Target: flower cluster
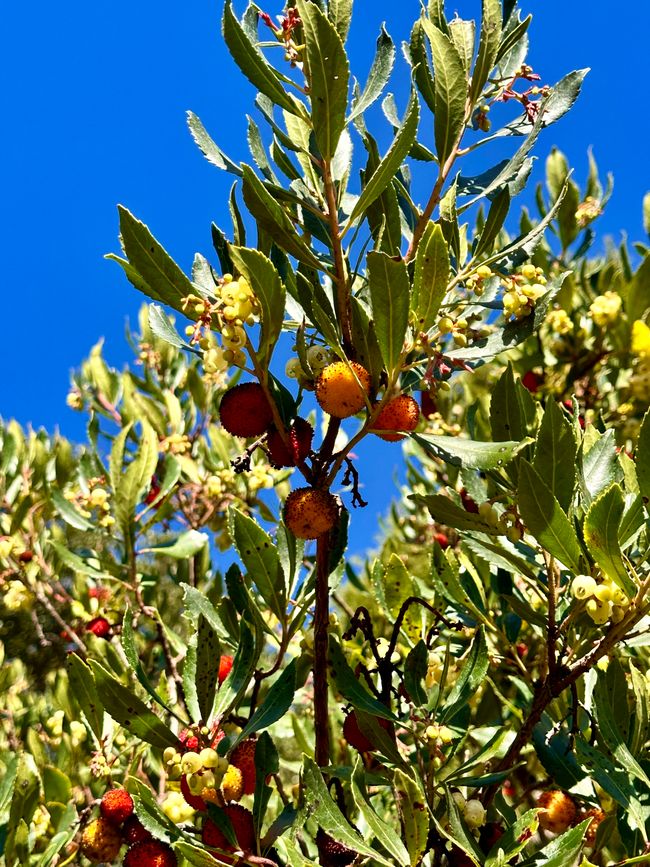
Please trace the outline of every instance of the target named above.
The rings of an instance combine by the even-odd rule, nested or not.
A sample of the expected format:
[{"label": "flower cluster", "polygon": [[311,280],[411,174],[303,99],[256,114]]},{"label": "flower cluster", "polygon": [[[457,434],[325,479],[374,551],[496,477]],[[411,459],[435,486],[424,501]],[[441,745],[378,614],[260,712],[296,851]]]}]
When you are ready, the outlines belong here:
[{"label": "flower cluster", "polygon": [[503,297],[504,314],[506,319],[523,319],[534,311],[536,301],[545,294],[547,281],[542,269],[531,264],[526,264],[522,268],[520,273],[511,275],[503,280],[505,291]]},{"label": "flower cluster", "polygon": [[597,296],[590,306],[589,311],[594,322],[599,328],[606,328],[615,322],[621,313],[622,305],[622,298],[615,292],[607,291],[602,295]]},{"label": "flower cluster", "polygon": [[612,582],[606,580],[599,583],[590,575],[578,575],[572,580],[571,591],[574,597],[581,601],[585,601],[585,609],[587,613],[596,624],[603,624],[610,620],[614,623],[620,622],[624,617],[630,601],[622,590]]}]

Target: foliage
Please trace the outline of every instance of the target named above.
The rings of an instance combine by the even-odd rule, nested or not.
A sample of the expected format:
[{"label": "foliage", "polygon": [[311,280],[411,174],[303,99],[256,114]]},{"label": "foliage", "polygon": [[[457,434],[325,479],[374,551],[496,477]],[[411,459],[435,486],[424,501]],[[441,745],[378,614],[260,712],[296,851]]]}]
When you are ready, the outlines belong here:
[{"label": "foliage", "polygon": [[[650,835],[648,600],[650,422],[649,250],[643,243],[593,256],[594,224],[609,198],[591,154],[585,189],[580,188],[561,153],[550,151],[535,215],[512,204],[527,184],[537,140],[577,99],[586,70],[572,72],[550,87],[526,63],[529,23],[514,3],[484,0],[480,23],[446,18],[441,0],[429,0],[403,49],[414,82],[401,116],[391,96],[380,103],[395,135],[382,155],[365,114],[384,93],[395,61],[395,46],[383,27],[366,85],[353,80],[345,44],[353,2],[295,0],[276,21],[250,4],[241,18],[226,0],[222,33],[234,60],[255,88],[264,130],[250,119],[251,166],[228,158],[192,112],[189,130],[209,162],[236,177],[230,200],[232,233],[212,226],[215,261],[199,253],[186,275],[142,222],[120,206],[121,266],[130,282],[150,299],[131,338],[137,359],[133,369],[111,370],[98,343],[74,379],[67,404],[89,415],[84,446],[8,423],[0,426],[0,627],[1,631],[0,850],[5,865],[88,864],[82,836],[108,787],[126,787],[145,831],[172,846],[178,863],[460,865],[640,863]],[[347,535],[370,468],[354,456],[358,442],[378,434],[389,458],[401,449],[407,463],[403,485],[383,527],[377,551],[360,564],[345,557]],[[511,138],[513,155],[471,177],[463,171],[464,156]],[[431,182],[424,207],[417,206],[411,168],[417,161]],[[292,487],[306,490],[299,523],[286,501]],[[222,396],[243,381],[258,383],[229,403]],[[227,431],[242,424],[252,435],[244,439]]]}]

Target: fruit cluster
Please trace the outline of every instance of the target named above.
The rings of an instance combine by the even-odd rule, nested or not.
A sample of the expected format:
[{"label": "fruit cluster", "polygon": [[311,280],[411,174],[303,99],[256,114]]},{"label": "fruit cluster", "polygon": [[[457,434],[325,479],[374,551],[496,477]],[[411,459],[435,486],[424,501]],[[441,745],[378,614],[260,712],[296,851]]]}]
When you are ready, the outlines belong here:
[{"label": "fruit cluster", "polygon": [[585,609],[587,613],[596,624],[603,624],[610,620],[614,623],[619,623],[624,617],[630,603],[625,593],[613,582],[606,580],[599,583],[590,575],[578,575],[572,580],[571,589],[572,595],[577,599],[585,602]]},{"label": "fruit cluster", "polygon": [[534,310],[536,301],[547,292],[546,285],[547,281],[541,268],[537,268],[531,264],[527,264],[522,267],[520,274],[514,274],[502,280],[505,290],[503,297],[503,303],[504,315],[506,319],[522,319],[529,315]]}]

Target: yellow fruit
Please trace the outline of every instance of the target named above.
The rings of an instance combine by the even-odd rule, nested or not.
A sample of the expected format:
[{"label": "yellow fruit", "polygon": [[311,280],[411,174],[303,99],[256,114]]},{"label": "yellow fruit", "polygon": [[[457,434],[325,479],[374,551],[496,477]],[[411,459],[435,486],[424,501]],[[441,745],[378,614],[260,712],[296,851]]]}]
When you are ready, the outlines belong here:
[{"label": "yellow fruit", "polygon": [[97,863],[114,861],[118,856],[122,843],[121,835],[119,829],[103,818],[99,818],[90,822],[86,827],[83,833],[81,843],[81,850],[84,856],[92,862]]},{"label": "yellow fruit", "polygon": [[[373,423],[373,428],[375,432],[379,430],[390,431],[413,431],[417,426],[420,416],[420,409],[418,403],[413,397],[406,395],[400,395],[386,403]],[[404,434],[396,433],[377,433],[382,440],[393,442],[404,439]]]},{"label": "yellow fruit", "polygon": [[552,790],[541,793],[536,806],[541,809],[538,815],[541,827],[554,833],[563,833],[575,820],[577,813],[576,805],[572,798],[564,792],[559,790]]},{"label": "yellow fruit", "polygon": [[325,412],[337,418],[346,418],[356,414],[363,408],[370,390],[370,374],[363,366],[355,362],[347,363],[340,361],[328,365],[323,369],[316,382],[316,397],[319,404]]},{"label": "yellow fruit", "polygon": [[339,510],[336,498],[326,491],[312,488],[300,488],[291,492],[287,498],[284,508],[284,520],[287,527],[297,538],[310,539],[316,539],[333,528],[338,519]]},{"label": "yellow fruit", "polygon": [[242,797],[244,788],[242,771],[237,767],[233,765],[229,765],[223,777],[221,788],[223,796],[226,801],[239,801]]}]

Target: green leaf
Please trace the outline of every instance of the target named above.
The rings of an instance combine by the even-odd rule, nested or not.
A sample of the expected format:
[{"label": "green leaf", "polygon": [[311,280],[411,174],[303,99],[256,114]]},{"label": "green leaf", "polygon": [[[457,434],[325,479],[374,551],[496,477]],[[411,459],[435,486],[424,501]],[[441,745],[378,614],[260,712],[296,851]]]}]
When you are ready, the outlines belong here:
[{"label": "green leaf", "polygon": [[[600,671],[594,692],[594,708],[597,720],[599,741],[615,758],[619,765],[634,778],[639,780],[650,789],[650,779],[641,766],[634,757],[626,744],[624,735],[617,724],[615,717],[615,712],[603,672]],[[625,710],[627,710],[627,702],[625,702]],[[622,708],[617,708],[619,714]]]},{"label": "green leaf", "polygon": [[553,87],[550,95],[546,101],[543,120],[544,126],[548,126],[557,121],[569,111],[578,98],[584,79],[591,69],[585,68],[570,73],[565,76]]},{"label": "green leaf", "polygon": [[510,208],[511,196],[509,188],[506,184],[497,194],[492,201],[485,224],[480,234],[477,244],[473,251],[473,257],[476,261],[481,255],[491,253],[495,242],[504,224]]},{"label": "green leaf", "polygon": [[480,863],[482,859],[481,851],[477,843],[474,839],[464,820],[448,786],[444,785],[446,809],[448,822],[441,829],[444,835],[450,839],[465,853],[466,853],[474,864]]},{"label": "green leaf", "polygon": [[342,42],[346,41],[351,21],[352,14],[353,0],[328,0],[327,7],[327,11],[328,17],[334,26]]},{"label": "green leaf", "polygon": [[234,542],[245,568],[256,585],[264,600],[278,619],[282,621],[286,614],[286,598],[284,578],[277,549],[270,537],[254,520],[233,507],[229,514],[232,525]]},{"label": "green leaf", "polygon": [[414,314],[418,331],[427,332],[435,323],[439,309],[447,289],[450,273],[450,261],[448,249],[441,227],[437,224],[429,222],[417,250],[414,269],[411,308]]},{"label": "green leaf", "polygon": [[616,445],[616,435],[614,429],[610,429],[601,435],[595,433],[597,439],[583,456],[578,468],[580,485],[585,505],[589,506],[597,497],[613,483],[622,481],[623,473],[617,458]]},{"label": "green leaf", "polygon": [[502,12],[500,0],[483,0],[481,28],[478,53],[472,76],[470,95],[472,102],[476,101],[480,95],[497,60],[502,34]]},{"label": "green leaf", "polygon": [[217,856],[204,849],[185,841],[178,841],[173,844],[174,851],[180,855],[184,860],[180,863],[186,863],[195,867],[214,867],[220,863],[215,860]]},{"label": "green leaf", "polygon": [[365,773],[362,761],[358,756],[355,765],[350,786],[352,796],[357,809],[377,841],[387,853],[394,858],[396,864],[407,864],[409,860],[409,854],[401,840],[399,834],[389,825],[384,816],[380,818],[371,806],[365,783]]},{"label": "green leaf", "polygon": [[242,173],[241,168],[222,152],[218,146],[210,136],[200,120],[193,112],[187,111],[187,117],[188,127],[195,142],[208,161],[220,169],[231,173],[241,177]]},{"label": "green leaf", "polygon": [[306,0],[297,0],[296,5],[303,23],[306,58],[309,70],[311,113],[314,134],[318,148],[323,159],[329,161],[334,156],[341,133],[345,126],[349,75],[349,65],[342,41],[334,26],[315,4]]},{"label": "green leaf", "polygon": [[371,715],[380,717],[395,722],[395,717],[389,709],[370,694],[361,684],[348,664],[337,639],[331,634],[329,640],[329,661],[333,678],[338,690],[345,699],[351,703],[354,707]]},{"label": "green leaf", "polygon": [[541,864],[545,867],[564,867],[575,863],[583,847],[584,836],[590,820],[586,820],[555,838],[535,854]]},{"label": "green leaf", "polygon": [[286,294],[284,286],[274,265],[264,254],[256,250],[243,247],[230,246],[230,251],[233,262],[238,271],[245,277],[260,305],[261,313],[261,321],[260,338],[257,352],[261,365],[266,366],[280,334],[285,306]]},{"label": "green leaf", "polygon": [[401,819],[409,857],[407,861],[397,862],[403,865],[409,864],[413,867],[421,863],[422,854],[426,851],[430,822],[424,794],[415,780],[400,769],[396,769],[393,779],[393,785],[398,809]]},{"label": "green leaf", "polygon": [[459,675],[454,684],[453,688],[444,703],[441,716],[442,722],[451,719],[454,715],[469,699],[483,681],[487,673],[489,666],[488,650],[483,627],[480,627],[475,634],[469,651],[464,661]]},{"label": "green leaf", "polygon": [[22,865],[28,863],[29,857],[28,839],[29,833],[29,825],[38,804],[40,792],[40,782],[36,765],[33,756],[28,753],[20,753],[18,761],[17,771],[13,791],[6,841],[4,845],[4,863],[9,867],[13,867],[17,862]]},{"label": "green leaf", "polygon": [[407,59],[411,66],[413,79],[429,110],[435,113],[435,86],[427,52],[425,35],[421,20],[416,20],[413,26],[408,47]]},{"label": "green leaf", "polygon": [[231,0],[226,0],[222,24],[224,39],[231,55],[245,76],[259,91],[288,112],[304,117],[306,112],[304,106],[287,94],[281,84],[277,73],[267,62],[261,53],[251,41],[246,31],[241,25],[233,12]]},{"label": "green leaf", "polygon": [[460,572],[456,558],[451,551],[443,552],[439,545],[435,542],[431,563],[431,581],[434,588],[441,597],[468,610],[477,621],[487,624],[490,622],[483,611],[478,608],[461,581]]},{"label": "green leaf", "polygon": [[264,699],[238,737],[238,741],[254,733],[270,726],[285,715],[291,706],[298,685],[297,680],[297,662],[293,658],[287,665],[280,676],[271,687]]},{"label": "green leaf", "polygon": [[483,520],[478,513],[468,512],[445,495],[436,494],[434,495],[413,495],[409,497],[427,507],[435,521],[459,530],[471,531],[493,535],[499,534],[494,525]]},{"label": "green leaf", "polygon": [[148,320],[149,326],[153,334],[167,343],[178,348],[189,348],[189,344],[179,336],[171,320],[160,305],[154,304],[150,304],[148,310]]},{"label": "green leaf", "polygon": [[[122,245],[130,266],[142,278],[133,284],[141,291],[158,301],[168,304],[178,310],[182,310],[182,302],[186,296],[195,292],[193,284],[154,237],[146,226],[122,206],[118,204],[118,210],[120,221],[120,236]],[[124,268],[128,278],[133,282],[131,270]],[[119,258],[112,257],[121,263]]]},{"label": "green leaf", "polygon": [[430,42],[433,57],[435,96],[434,129],[437,155],[440,165],[444,164],[456,147],[462,136],[465,124],[468,83],[467,75],[461,57],[451,39],[424,17],[421,22]]},{"label": "green leaf", "polygon": [[171,557],[172,559],[183,560],[191,558],[200,552],[209,542],[209,537],[204,533],[194,530],[190,530],[185,532],[169,543],[150,548],[144,548],[140,549],[140,553],[152,553],[160,556]]},{"label": "green leaf", "polygon": [[132,623],[133,615],[131,609],[127,606],[123,617],[122,626],[121,642],[125,656],[128,662],[136,676],[138,681],[153,699],[161,706],[171,713],[172,711],[168,704],[164,701],[155,689],[144,669],[141,662],[135,642],[135,636]]},{"label": "green leaf", "polygon": [[221,653],[219,638],[216,631],[203,615],[199,615],[195,633],[190,637],[186,656],[183,666],[183,681],[186,704],[194,723],[206,721],[210,716],[218,683],[219,664]]},{"label": "green leaf", "polygon": [[[536,808],[527,811],[512,824],[493,846],[489,852],[485,861],[485,867],[501,867],[505,864],[512,863],[514,857],[520,853],[527,845],[531,835],[537,831],[539,824]],[[504,857],[498,855],[502,850]]]},{"label": "green leaf", "polygon": [[490,403],[490,422],[492,437],[496,440],[521,440],[526,437],[535,419],[536,405],[534,400],[528,391],[514,377],[514,371],[510,363],[493,388]]},{"label": "green leaf", "polygon": [[358,853],[369,857],[376,863],[390,867],[394,867],[394,862],[390,862],[374,850],[365,844],[361,836],[350,825],[332,798],[326,786],[319,768],[313,760],[305,755],[303,759],[303,778],[305,806],[308,811],[323,830],[338,842]]},{"label": "green leaf", "polygon": [[565,728],[562,728],[558,731],[554,721],[548,714],[544,713],[540,722],[534,728],[532,740],[537,756],[543,767],[558,786],[569,789],[583,780],[585,775],[577,761],[572,751],[571,743]]},{"label": "green leaf", "polygon": [[280,769],[278,752],[272,739],[267,732],[262,732],[256,744],[255,753],[256,786],[254,796],[253,814],[255,826],[260,836],[265,819],[268,805],[273,790],[266,782],[270,775],[278,774]]},{"label": "green leaf", "polygon": [[373,317],[377,337],[389,378],[400,363],[407,328],[410,299],[410,283],[405,262],[401,260],[397,261],[382,252],[372,251],[367,255],[368,275]]},{"label": "green leaf", "polygon": [[393,68],[395,56],[395,47],[392,39],[382,23],[380,33],[376,45],[376,52],[365,87],[353,104],[348,120],[349,123],[366,111],[368,107],[378,99],[387,83]]},{"label": "green leaf", "polygon": [[59,490],[52,488],[50,491],[50,498],[56,510],[66,523],[76,529],[84,531],[95,530],[95,525],[86,518],[61,494]]},{"label": "green leaf", "polygon": [[547,399],[544,413],[536,441],[533,466],[537,472],[547,483],[565,512],[567,512],[572,501],[576,475],[576,463],[577,445],[572,425],[554,399]]},{"label": "green leaf", "polygon": [[434,457],[439,458],[454,466],[462,467],[470,469],[487,470],[498,468],[508,463],[524,448],[532,441],[528,439],[518,442],[509,441],[501,442],[483,442],[464,439],[458,437],[421,434],[413,434],[412,438],[428,453]]},{"label": "green leaf", "polygon": [[211,718],[218,721],[231,709],[245,692],[255,669],[261,650],[246,622],[242,621],[240,625],[240,635],[231,671],[219,688],[217,692]]},{"label": "green leaf", "polygon": [[366,183],[354,207],[342,234],[345,234],[356,221],[365,214],[369,207],[383,192],[390,185],[416,139],[419,116],[419,108],[416,93],[412,90],[404,119],[396,134],[388,151]]},{"label": "green leaf", "polygon": [[608,578],[615,582],[629,598],[633,598],[636,592],[636,586],[629,574],[622,557],[619,542],[619,529],[624,509],[624,500],[622,490],[618,484],[613,484],[596,499],[592,502],[585,517],[583,530],[585,542],[590,554]]},{"label": "green leaf", "polygon": [[106,577],[107,573],[97,569],[79,556],[70,551],[63,546],[50,540],[48,543],[64,564],[77,573],[90,576],[97,580],[100,580]]},{"label": "green leaf", "polygon": [[171,746],[178,748],[179,742],[177,738],[163,722],[134,694],[132,689],[125,686],[95,660],[90,660],[90,666],[95,678],[97,689],[105,703],[106,712],[116,721],[132,734],[155,747],[162,749]]},{"label": "green leaf", "polygon": [[[383,584],[385,605],[392,617],[396,618],[403,605],[409,597],[417,596],[417,588],[402,559],[398,554],[392,553],[385,568]],[[409,606],[402,622],[402,629],[413,644],[420,640],[422,629],[422,619],[420,606]]]},{"label": "green leaf", "polygon": [[118,523],[126,536],[134,531],[133,521],[136,507],[149,487],[157,466],[159,449],[158,444],[158,437],[153,427],[144,418],[141,422],[141,437],[137,454],[124,470],[117,462],[123,455],[124,440],[116,439],[111,455],[111,477],[115,484],[114,510]]},{"label": "green leaf", "polygon": [[474,54],[475,38],[475,22],[472,20],[465,20],[458,18],[453,18],[448,27],[450,37],[460,56],[465,71],[469,75],[472,59]]},{"label": "green leaf", "polygon": [[82,711],[91,729],[98,740],[102,739],[104,711],[103,704],[96,687],[94,678],[90,669],[80,658],[77,654],[70,654],[67,658],[67,671],[72,694]]},{"label": "green leaf", "polygon": [[302,238],[296,232],[292,222],[282,206],[266,188],[249,166],[243,164],[243,184],[242,189],[244,200],[250,212],[261,228],[265,230],[282,249],[310,267],[319,269],[321,266],[319,261]]},{"label": "green leaf", "polygon": [[404,664],[404,687],[410,699],[416,706],[421,707],[426,705],[428,701],[428,695],[422,683],[426,676],[428,669],[428,650],[424,640],[419,640],[409,653]]},{"label": "green leaf", "polygon": [[650,502],[650,410],[648,410],[645,415],[640,429],[635,456],[636,472],[640,492],[647,507]]},{"label": "green leaf", "polygon": [[581,573],[581,551],[576,532],[550,488],[531,464],[521,458],[518,491],[518,505],[521,516],[527,528],[540,545],[567,567],[576,573]]}]

